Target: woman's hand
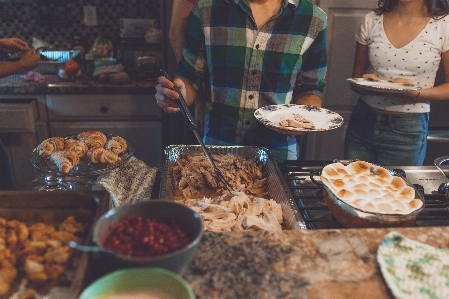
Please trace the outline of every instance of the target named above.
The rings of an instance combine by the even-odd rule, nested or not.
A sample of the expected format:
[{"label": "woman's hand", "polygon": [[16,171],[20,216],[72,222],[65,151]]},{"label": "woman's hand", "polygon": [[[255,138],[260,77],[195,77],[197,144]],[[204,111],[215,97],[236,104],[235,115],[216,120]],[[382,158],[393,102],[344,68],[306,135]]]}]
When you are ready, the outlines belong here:
[{"label": "woman's hand", "polygon": [[379,79],[377,75],[373,74],[363,74],[362,77],[363,78],[367,79],[371,81],[379,81]]},{"label": "woman's hand", "polygon": [[24,41],[18,38],[2,38],[4,39],[0,39],[0,50],[1,50],[7,53],[16,52],[21,52],[26,50],[29,48],[28,44]]},{"label": "woman's hand", "polygon": [[179,97],[178,93],[171,89],[175,86],[178,87],[182,94],[185,99],[186,97],[186,88],[184,83],[181,79],[177,78],[172,82],[163,76],[158,77],[158,85],[156,85],[156,95],[155,95],[157,102],[158,106],[162,108],[165,112],[170,113],[175,113],[181,111],[176,101]]},{"label": "woman's hand", "polygon": [[24,71],[31,70],[37,67],[40,63],[40,53],[36,52],[34,48],[32,48],[27,51],[26,51],[24,55],[18,62],[21,66],[23,72]]}]

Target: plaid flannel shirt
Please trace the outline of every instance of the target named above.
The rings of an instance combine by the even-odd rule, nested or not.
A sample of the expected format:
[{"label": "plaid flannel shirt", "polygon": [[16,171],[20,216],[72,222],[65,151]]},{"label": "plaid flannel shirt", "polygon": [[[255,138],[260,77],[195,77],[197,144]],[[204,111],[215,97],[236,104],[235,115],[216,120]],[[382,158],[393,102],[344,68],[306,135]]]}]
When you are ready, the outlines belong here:
[{"label": "plaid flannel shirt", "polygon": [[327,68],[326,43],[326,15],[321,9],[306,0],[283,0],[280,9],[259,31],[253,17],[248,0],[198,0],[189,16],[186,33],[187,44],[183,53],[183,58],[175,75],[191,83],[197,91],[205,79],[210,83],[210,100],[206,104],[206,110],[204,122],[204,142],[208,145],[247,145],[267,147],[274,154],[278,163],[288,159],[298,159],[299,150],[295,136],[276,133],[257,122],[253,114],[258,108],[268,105],[294,103],[301,95],[314,94],[321,96],[325,85],[324,80]]}]

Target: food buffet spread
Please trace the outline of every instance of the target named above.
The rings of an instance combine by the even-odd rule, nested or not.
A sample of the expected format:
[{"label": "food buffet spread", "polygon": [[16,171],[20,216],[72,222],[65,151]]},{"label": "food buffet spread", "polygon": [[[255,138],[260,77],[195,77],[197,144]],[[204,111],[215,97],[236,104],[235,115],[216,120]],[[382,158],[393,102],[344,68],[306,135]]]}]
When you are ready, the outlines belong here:
[{"label": "food buffet spread", "polygon": [[[390,254],[403,245],[416,255],[411,261],[422,260],[415,248],[425,248],[434,255],[435,248],[449,249],[449,211],[447,205],[447,177],[435,167],[386,167],[350,161],[288,161],[276,164],[266,149],[258,147],[207,147],[223,175],[235,191],[231,194],[213,175],[213,171],[197,145],[173,145],[166,148],[160,178],[155,179],[153,193],[146,200],[157,203],[161,201],[186,206],[201,220],[203,231],[199,229],[196,236],[187,238],[187,244],[171,243],[183,248],[152,257],[126,257],[121,259],[100,251],[107,249],[131,253],[135,244],[137,255],[142,255],[142,247],[157,251],[169,250],[170,246],[160,246],[134,233],[144,227],[147,231],[163,229],[170,235],[186,236],[182,225],[155,222],[150,218],[128,218],[118,226],[113,225],[116,235],[109,238],[109,244],[95,241],[95,224],[107,215],[121,214],[116,210],[127,205],[126,200],[115,201],[117,206],[110,205],[112,193],[100,188],[80,192],[74,182],[86,183],[91,177],[126,168],[134,153],[132,144],[106,132],[90,131],[43,141],[31,154],[31,163],[46,176],[46,187],[27,191],[1,192],[0,232],[11,235],[5,243],[29,245],[15,255],[3,255],[1,275],[0,288],[5,294],[2,298],[87,298],[105,286],[103,278],[115,282],[122,281],[131,273],[117,272],[119,261],[135,265],[154,265],[155,258],[158,267],[167,267],[167,258],[183,253],[177,268],[172,268],[174,277],[169,278],[158,272],[158,276],[183,286],[183,295],[171,295],[175,298],[397,298],[398,290],[416,294],[391,281],[402,279],[406,282],[410,281],[385,270],[385,265],[392,261]],[[306,120],[293,115],[294,121],[287,118],[288,126],[295,130],[304,125],[328,129],[340,126],[343,120],[337,115],[329,116],[321,111],[311,111]],[[53,239],[49,233],[41,248],[32,245],[36,226],[63,235],[67,231],[89,253],[71,247],[65,239]],[[438,297],[440,290],[427,282],[435,277],[427,273],[445,273],[441,267],[449,264],[440,256],[440,268],[425,268],[432,264],[414,263],[424,270],[412,273],[430,277],[414,284]],[[271,109],[260,117],[264,123],[276,116],[273,124],[281,126],[282,109]],[[70,183],[76,188],[49,188],[48,176],[56,176],[57,180]],[[100,145],[83,138],[86,134],[95,136]],[[16,233],[15,227],[28,230],[28,237]],[[69,253],[65,259],[55,259],[55,252]],[[161,234],[159,230],[155,237],[161,243]],[[318,123],[326,115],[326,125]],[[174,209],[168,209],[169,214],[176,214]],[[16,243],[12,236],[21,236]],[[47,88],[67,88],[55,85]],[[396,260],[404,257],[396,253]],[[70,226],[64,221],[74,221]],[[132,206],[141,203],[141,198]]]},{"label": "food buffet spread", "polygon": [[[133,275],[134,267],[166,268],[183,287],[176,294],[151,286],[170,298],[325,298],[397,298],[397,292],[415,293],[409,286],[414,276],[401,277],[408,285],[393,283],[403,269],[383,271],[392,258],[403,259],[394,246],[406,246],[415,256],[404,258],[422,260],[423,254],[416,250],[449,249],[446,226],[449,219],[446,195],[447,180],[440,164],[435,169],[438,177],[424,182],[413,175],[413,168],[392,169],[361,161],[286,161],[280,164],[275,163],[267,149],[259,147],[235,147],[211,146],[207,149],[232,189],[231,193],[213,174],[213,169],[198,145],[176,145],[165,148],[164,168],[151,197],[133,203],[121,202],[119,206],[111,206],[111,194],[103,190],[89,192],[52,190],[40,191],[1,191],[2,274],[0,284],[3,298],[109,298],[115,292],[133,293],[146,288],[145,280],[104,290],[104,280],[114,279],[111,275]],[[45,140],[31,153],[31,163],[42,172],[66,177],[99,174],[113,170],[119,171],[133,155],[133,147],[127,140],[98,131],[85,131],[75,135],[56,137]],[[440,298],[445,298],[446,287],[425,281],[416,285]],[[438,267],[440,274],[449,263],[445,258],[445,251],[436,251],[443,256],[432,267]],[[95,150],[116,158],[112,159],[94,158]],[[423,275],[432,275],[437,269],[422,268]]]}]

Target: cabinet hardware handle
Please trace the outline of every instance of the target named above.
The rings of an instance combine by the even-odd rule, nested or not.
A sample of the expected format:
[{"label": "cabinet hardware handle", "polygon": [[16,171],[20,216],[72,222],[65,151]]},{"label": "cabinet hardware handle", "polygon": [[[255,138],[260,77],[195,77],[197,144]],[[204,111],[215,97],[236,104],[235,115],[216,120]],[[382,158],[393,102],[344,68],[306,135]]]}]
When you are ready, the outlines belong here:
[{"label": "cabinet hardware handle", "polygon": [[109,109],[105,106],[103,106],[100,108],[100,112],[102,113],[106,113],[108,110]]}]

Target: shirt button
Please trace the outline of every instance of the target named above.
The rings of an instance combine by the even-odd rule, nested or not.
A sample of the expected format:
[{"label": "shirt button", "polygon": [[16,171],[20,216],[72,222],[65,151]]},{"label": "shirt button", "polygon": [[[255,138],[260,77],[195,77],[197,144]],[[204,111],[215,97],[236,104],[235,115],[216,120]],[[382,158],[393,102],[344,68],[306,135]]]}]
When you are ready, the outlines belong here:
[{"label": "shirt button", "polygon": [[250,100],[254,98],[254,96],[253,95],[249,95],[249,97],[248,97]]},{"label": "shirt button", "polygon": [[257,44],[256,47],[256,49],[259,49],[259,44]]},{"label": "shirt button", "polygon": [[378,132],[380,131],[376,130],[373,132],[377,135],[380,133]]}]

